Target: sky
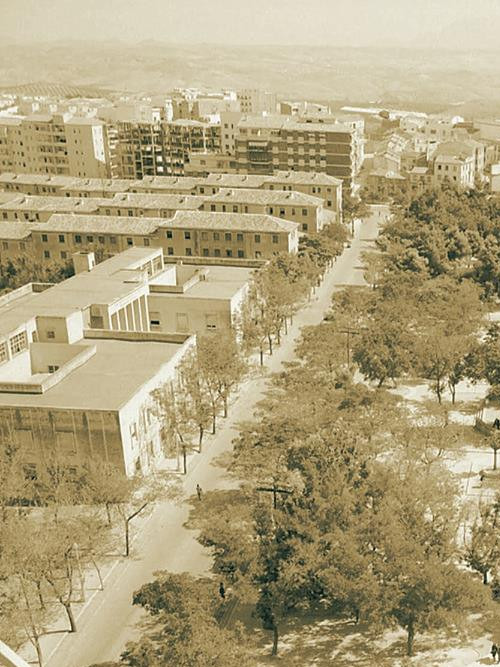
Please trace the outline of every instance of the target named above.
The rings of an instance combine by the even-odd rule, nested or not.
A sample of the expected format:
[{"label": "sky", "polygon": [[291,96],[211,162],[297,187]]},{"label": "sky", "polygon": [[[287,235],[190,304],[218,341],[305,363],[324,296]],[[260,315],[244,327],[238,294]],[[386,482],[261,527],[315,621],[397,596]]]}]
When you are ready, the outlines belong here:
[{"label": "sky", "polygon": [[227,45],[239,44],[254,45],[268,44],[287,45],[414,46],[456,48],[490,48],[500,41],[500,0],[0,0],[0,39],[5,42],[27,43],[61,40],[120,40],[128,42],[151,40],[169,43],[203,43]]}]

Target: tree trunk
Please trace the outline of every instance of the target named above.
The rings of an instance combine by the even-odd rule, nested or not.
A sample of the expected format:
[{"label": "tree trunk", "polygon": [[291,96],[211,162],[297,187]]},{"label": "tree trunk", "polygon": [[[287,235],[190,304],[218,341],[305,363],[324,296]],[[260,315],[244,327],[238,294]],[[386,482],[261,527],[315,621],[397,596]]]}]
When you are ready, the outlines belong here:
[{"label": "tree trunk", "polygon": [[278,626],[274,623],[273,630],[273,637],[272,656],[276,656],[278,652],[278,641],[279,637]]},{"label": "tree trunk", "polygon": [[285,315],[284,322],[284,327],[285,335],[289,334],[288,333],[288,328],[287,319]]},{"label": "tree trunk", "polygon": [[216,432],[216,414],[215,410],[212,414],[212,434],[214,435]]},{"label": "tree trunk", "polygon": [[198,450],[200,454],[202,451],[202,444],[204,432],[204,426],[200,424],[199,427],[199,435]]},{"label": "tree trunk", "polygon": [[451,394],[452,402],[453,406],[455,404],[456,396],[456,385],[452,384],[450,384],[450,388]]},{"label": "tree trunk", "polygon": [[228,398],[226,394],[224,394],[222,398],[223,398],[223,414],[224,418],[227,418],[228,414]]},{"label": "tree trunk", "polygon": [[268,335],[268,340],[269,350],[269,354],[272,355],[273,353],[272,339],[271,335]]},{"label": "tree trunk", "polygon": [[124,524],[125,522],[125,557],[129,557],[130,553],[130,541],[129,536],[130,538],[129,532],[130,534],[129,527],[129,520],[125,518]]},{"label": "tree trunk", "polygon": [[359,623],[360,617],[360,612],[359,608],[356,608],[355,611],[355,624],[357,625]]},{"label": "tree trunk", "polygon": [[74,550],[75,554],[75,558],[78,572],[78,576],[80,585],[80,602],[85,602],[85,574],[82,567],[80,557],[78,545],[75,545],[76,549]]},{"label": "tree trunk", "polygon": [[42,582],[38,581],[36,583],[37,593],[40,603],[40,608],[45,611],[46,607],[42,593],[41,588],[41,583]]},{"label": "tree trunk", "polygon": [[33,645],[34,645],[36,652],[37,656],[37,660],[39,667],[43,667],[43,656],[40,644],[38,635],[36,633],[31,639]]},{"label": "tree trunk", "polygon": [[407,630],[407,656],[411,657],[413,654],[414,632],[414,628],[413,621],[412,621],[408,623]]},{"label": "tree trunk", "polygon": [[187,473],[187,455],[186,448],[184,445],[182,448],[183,472],[183,474],[186,475]]},{"label": "tree trunk", "polygon": [[436,383],[436,392],[439,404],[443,403],[442,402],[442,394],[440,378],[437,378]]},{"label": "tree trunk", "polygon": [[111,517],[110,504],[106,502],[105,506],[107,517],[107,522],[110,527],[112,522]]},{"label": "tree trunk", "polygon": [[70,626],[70,631],[68,632],[73,633],[77,631],[76,623],[70,601],[65,603],[62,603],[66,611]]},{"label": "tree trunk", "polygon": [[484,570],[483,573],[483,584],[486,585],[488,584],[488,570]]},{"label": "tree trunk", "polygon": [[260,346],[259,350],[260,364],[261,368],[263,366],[264,362],[263,358],[263,354],[264,354],[262,346]]},{"label": "tree trunk", "polygon": [[496,446],[493,450],[493,456],[494,454],[493,461],[493,470],[497,470],[497,450]]},{"label": "tree trunk", "polygon": [[100,588],[101,591],[104,590],[104,584],[101,573],[100,569],[93,555],[92,557],[92,562],[97,574],[99,580]]},{"label": "tree trunk", "polygon": [[276,334],[277,343],[278,347],[281,343],[281,330],[278,326]]}]

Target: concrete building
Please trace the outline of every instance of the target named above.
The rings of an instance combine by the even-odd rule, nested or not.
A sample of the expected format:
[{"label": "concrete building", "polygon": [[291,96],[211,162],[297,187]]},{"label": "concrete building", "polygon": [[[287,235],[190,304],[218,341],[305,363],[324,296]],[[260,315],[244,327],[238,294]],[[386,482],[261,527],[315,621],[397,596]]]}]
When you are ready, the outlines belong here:
[{"label": "concrete building", "polygon": [[496,164],[491,166],[490,184],[490,189],[492,193],[500,193],[500,164]]},{"label": "concrete building", "polygon": [[99,209],[99,199],[92,199],[57,196],[40,196],[20,195],[12,198],[5,202],[0,202],[0,222],[6,220],[10,221],[47,222],[54,213],[81,213],[85,214],[98,213]]},{"label": "concrete building", "polygon": [[236,158],[239,171],[250,174],[271,174],[277,170],[293,170],[322,172],[341,179],[349,190],[358,171],[360,150],[357,146],[358,134],[353,128],[339,123],[313,122],[298,122],[293,117],[279,116],[258,118],[254,116],[246,116],[240,121],[236,143]]},{"label": "concrete building", "polygon": [[31,174],[18,174],[10,172],[0,173],[0,191],[23,193],[29,195],[51,195],[73,197],[112,197],[115,193],[127,191],[131,181],[123,179],[90,179],[59,175]]},{"label": "concrete building", "polygon": [[222,213],[202,211],[178,211],[172,219],[161,222],[155,242],[164,247],[166,255],[210,257],[223,258],[245,258],[268,259],[278,252],[296,253],[298,249],[298,227],[296,223],[265,214]]},{"label": "concrete building", "polygon": [[28,116],[15,118],[9,117],[0,117],[0,163],[4,169],[18,173],[31,173],[104,178],[111,176],[106,127],[102,121],[92,118],[73,117],[68,114],[33,114]]},{"label": "concrete building", "polygon": [[184,175],[186,166],[189,162],[192,153],[220,152],[221,145],[220,134],[220,124],[208,123],[197,121],[181,119],[163,124],[164,136],[164,149],[165,175]]},{"label": "concrete building", "polygon": [[184,165],[184,172],[186,176],[199,177],[205,177],[212,173],[236,173],[237,170],[234,156],[221,153],[199,152],[201,153],[190,153],[189,162]]},{"label": "concrete building", "polygon": [[476,169],[476,153],[474,147],[467,142],[445,142],[438,145],[432,157],[433,181],[435,185],[441,185],[447,181],[455,185],[460,188],[474,188]]},{"label": "concrete building", "polygon": [[19,446],[26,464],[36,474],[37,465],[56,460],[72,470],[89,460],[112,464],[130,476],[140,471],[148,472],[163,458],[161,429],[152,409],[151,391],[174,379],[177,365],[196,340],[188,334],[169,334],[150,331],[148,305],[149,281],[164,271],[161,252],[135,249],[93,268],[86,257],[77,275],[53,287],[31,284],[0,298],[0,446]]},{"label": "concrete building", "polygon": [[224,112],[220,114],[221,136],[221,152],[226,155],[234,156],[236,151],[236,137],[238,130],[238,124],[241,119],[243,114],[240,112]]},{"label": "concrete building", "polygon": [[256,89],[244,89],[237,92],[237,98],[240,107],[240,111],[245,114],[260,114],[267,113],[272,114],[276,113],[278,103],[276,94]]},{"label": "concrete building", "polygon": [[323,208],[323,200],[317,197],[294,191],[234,188],[221,188],[217,194],[209,196],[205,201],[202,210],[217,212],[241,213],[246,214],[262,213],[288,220],[297,223],[301,232],[316,234],[326,225],[333,221],[334,216]]}]

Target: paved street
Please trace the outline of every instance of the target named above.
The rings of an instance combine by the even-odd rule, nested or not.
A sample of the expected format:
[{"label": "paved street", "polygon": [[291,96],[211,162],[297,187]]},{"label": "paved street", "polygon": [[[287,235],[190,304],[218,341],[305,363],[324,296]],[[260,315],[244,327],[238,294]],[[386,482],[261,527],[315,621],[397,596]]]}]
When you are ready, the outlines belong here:
[{"label": "paved street", "polygon": [[[75,606],[78,616],[78,633],[71,635],[54,635],[44,638],[43,644],[47,667],[87,667],[91,664],[116,659],[132,635],[140,612],[131,606],[132,592],[152,578],[154,572],[161,569],[180,572],[206,573],[211,565],[209,555],[196,541],[196,533],[184,527],[189,511],[188,503],[164,503],[158,505],[151,515],[134,526],[133,531],[140,527],[133,545],[132,558],[118,561],[108,575],[104,592],[97,592],[86,606]],[[296,317],[288,335],[272,357],[265,360],[270,372],[278,371],[283,361],[292,359],[295,341],[302,326],[319,323],[330,304],[332,291],[340,284],[363,284],[360,256],[376,235],[378,223],[384,218],[377,207],[376,213],[362,223],[358,223],[352,244],[335,263],[315,297]],[[227,486],[223,470],[212,463],[224,452],[230,450],[238,422],[251,417],[255,405],[262,397],[267,378],[256,375],[243,386],[227,420],[220,420],[220,430],[208,443],[203,454],[193,457],[185,483],[186,496],[194,495],[197,482],[205,491]]]}]

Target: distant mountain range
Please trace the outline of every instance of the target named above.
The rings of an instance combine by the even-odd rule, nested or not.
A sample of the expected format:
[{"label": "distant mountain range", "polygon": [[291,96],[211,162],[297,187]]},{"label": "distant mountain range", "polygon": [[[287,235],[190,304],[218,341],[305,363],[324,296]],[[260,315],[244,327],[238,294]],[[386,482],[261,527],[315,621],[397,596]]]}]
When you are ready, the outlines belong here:
[{"label": "distant mountain range", "polygon": [[79,91],[97,90],[97,94],[103,94],[102,88],[134,92],[163,93],[176,86],[245,88],[252,87],[273,90],[283,97],[333,101],[374,103],[384,105],[453,107],[464,112],[500,115],[500,60],[498,51],[482,51],[466,52],[431,49],[280,46],[257,46],[170,45],[154,42],[127,44],[120,42],[89,42],[76,41],[28,45],[0,44],[0,88],[36,82],[74,87]]}]

